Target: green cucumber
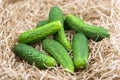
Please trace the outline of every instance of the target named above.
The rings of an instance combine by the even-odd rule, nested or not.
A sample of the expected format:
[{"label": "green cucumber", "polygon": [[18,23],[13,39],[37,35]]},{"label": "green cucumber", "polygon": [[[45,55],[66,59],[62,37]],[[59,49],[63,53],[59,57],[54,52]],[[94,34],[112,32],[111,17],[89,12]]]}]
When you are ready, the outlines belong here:
[{"label": "green cucumber", "polygon": [[61,25],[60,21],[56,21],[52,22],[41,27],[32,29],[33,30],[29,30],[23,33],[19,36],[18,41],[21,43],[31,44],[32,43],[38,42],[38,41],[43,39],[46,38],[46,37],[51,35],[55,33],[59,30],[60,30],[62,26]]},{"label": "green cucumber", "polygon": [[86,22],[81,21],[81,19],[71,14],[68,14],[65,19],[66,22],[69,26],[71,28],[77,32],[80,32],[86,35],[87,37],[96,41],[99,41],[106,37],[110,36],[110,33],[109,35],[108,30],[101,27],[99,27],[85,23]]},{"label": "green cucumber", "polygon": [[41,69],[47,68],[48,67],[52,67],[56,65],[56,60],[53,58],[45,54],[46,53],[41,52],[38,50],[32,47],[22,43],[17,44],[14,48],[14,53],[20,58],[24,60],[28,63],[32,65],[34,62],[35,64],[35,66]]},{"label": "green cucumber", "polygon": [[44,21],[40,21],[37,25],[36,27],[38,28],[39,27],[46,25],[48,22],[48,20],[42,20]]},{"label": "green cucumber", "polygon": [[68,52],[69,51],[71,50],[71,45],[69,41],[66,36],[64,29],[64,17],[62,11],[58,6],[55,6],[51,8],[49,15],[49,22],[55,21],[58,20],[61,22],[62,26],[62,27],[58,32],[54,34],[54,39],[61,43],[65,48]]},{"label": "green cucumber", "polygon": [[88,55],[89,57],[88,50],[88,41],[85,35],[81,33],[76,33],[73,37],[72,43],[73,55],[73,61],[76,69],[82,69],[86,68],[88,61]]},{"label": "green cucumber", "polygon": [[69,27],[65,21],[64,22],[64,30],[71,30],[71,28]]},{"label": "green cucumber", "polygon": [[[49,23],[48,20],[41,20],[43,21],[39,21],[36,27],[37,28],[45,25]],[[71,29],[64,21],[64,29],[67,30],[71,30]]]},{"label": "green cucumber", "polygon": [[[72,28],[68,26],[70,25],[67,24],[65,17],[64,20],[64,29],[67,30],[72,30]],[[80,21],[83,22],[84,22],[84,20],[80,18]]]},{"label": "green cucumber", "polygon": [[74,67],[73,62],[71,58],[66,50],[63,46],[64,45],[62,45],[58,42],[54,40],[50,39],[47,39],[43,40],[43,49],[55,58],[57,62],[61,65],[62,65],[63,68],[68,69],[68,70],[73,72],[74,71]]}]

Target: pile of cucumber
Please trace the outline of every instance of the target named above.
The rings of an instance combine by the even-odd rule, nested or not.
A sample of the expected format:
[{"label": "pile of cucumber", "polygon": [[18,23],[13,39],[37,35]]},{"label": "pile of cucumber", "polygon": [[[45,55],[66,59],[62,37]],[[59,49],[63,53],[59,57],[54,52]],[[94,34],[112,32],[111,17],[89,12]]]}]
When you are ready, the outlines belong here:
[{"label": "pile of cucumber", "polygon": [[[48,20],[44,20],[38,23],[36,28],[27,31],[21,34],[18,38],[18,42],[19,42],[14,48],[14,53],[22,59],[26,61],[28,63],[32,65],[33,64],[35,64],[35,66],[41,69],[45,69],[49,67],[53,67],[56,66],[57,63],[65,69],[69,71],[74,72],[75,69],[85,69],[88,63],[89,52],[88,47],[88,39],[91,39],[95,41],[99,41],[106,37],[108,37],[110,36],[107,29],[106,29],[85,23],[82,19],[75,16],[71,14],[69,14],[64,17],[62,11],[58,6],[53,6],[55,7],[52,7],[49,14],[49,18]],[[72,45],[70,42],[67,38],[65,32],[65,30],[71,30],[75,31],[75,33],[72,40]],[[31,44],[39,42],[40,41],[42,42],[43,50],[47,51],[46,52],[46,53],[40,51],[32,47]],[[51,35],[53,35],[53,39],[49,39],[51,38],[47,37]],[[72,51],[72,58],[69,54],[70,51]],[[48,55],[46,54],[47,52],[48,54]]]}]

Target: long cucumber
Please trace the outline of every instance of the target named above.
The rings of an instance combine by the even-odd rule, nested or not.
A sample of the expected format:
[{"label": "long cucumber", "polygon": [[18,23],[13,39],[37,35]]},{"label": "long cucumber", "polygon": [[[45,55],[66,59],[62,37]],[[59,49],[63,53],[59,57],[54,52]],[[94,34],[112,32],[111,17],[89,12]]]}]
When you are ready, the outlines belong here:
[{"label": "long cucumber", "polygon": [[89,57],[88,50],[88,41],[85,35],[81,33],[76,33],[73,37],[72,43],[73,55],[73,61],[76,68],[79,69],[86,68],[88,61],[88,55]]},{"label": "long cucumber", "polygon": [[71,58],[66,50],[63,46],[64,45],[62,45],[58,42],[54,40],[50,39],[45,39],[43,42],[43,49],[46,51],[55,58],[57,62],[61,65],[62,65],[62,67],[67,69],[73,72],[74,71],[74,67],[73,62]]},{"label": "long cucumber", "polygon": [[64,30],[64,17],[62,11],[58,6],[55,6],[51,8],[49,15],[49,22],[55,21],[58,20],[61,22],[62,26],[62,27],[58,32],[54,34],[54,39],[55,39],[63,45],[67,51],[70,51],[71,50],[71,46],[70,42],[67,38]]},{"label": "long cucumber", "polygon": [[49,36],[55,33],[59,30],[60,30],[62,26],[61,25],[60,21],[56,21],[52,22],[41,27],[32,29],[33,30],[29,30],[23,33],[19,36],[18,40],[20,43],[24,43],[28,44],[35,43],[47,37],[48,36]]},{"label": "long cucumber", "polygon": [[55,59],[49,56],[42,52],[41,52],[38,50],[32,47],[22,43],[17,44],[14,48],[14,53],[19,57],[24,60],[28,63],[32,65],[34,63],[36,64],[34,65],[41,69],[44,68],[49,67],[53,67],[57,64],[56,63]]},{"label": "long cucumber", "polygon": [[65,19],[65,20],[69,27],[77,32],[80,32],[86,35],[87,37],[96,41],[99,41],[106,37],[110,36],[110,33],[109,35],[108,30],[101,27],[99,27],[92,25],[88,24],[84,22],[79,18],[71,14],[68,14]]}]

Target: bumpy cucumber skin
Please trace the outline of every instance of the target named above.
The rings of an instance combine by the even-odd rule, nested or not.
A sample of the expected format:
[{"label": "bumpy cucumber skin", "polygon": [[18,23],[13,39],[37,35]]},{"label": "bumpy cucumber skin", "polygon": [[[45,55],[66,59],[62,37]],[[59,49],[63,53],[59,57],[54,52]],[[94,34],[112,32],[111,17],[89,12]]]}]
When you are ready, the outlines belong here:
[{"label": "bumpy cucumber skin", "polygon": [[65,19],[67,24],[70,26],[68,27],[70,27],[77,32],[80,32],[86,35],[87,37],[96,41],[99,41],[106,37],[110,36],[110,33],[109,35],[108,30],[101,27],[97,27],[93,25],[91,25],[81,21],[81,19],[71,14],[68,14]]},{"label": "bumpy cucumber skin", "polygon": [[49,56],[42,52],[41,52],[34,48],[25,44],[21,43],[17,44],[14,48],[14,53],[19,57],[24,60],[28,63],[32,65],[34,63],[36,64],[34,65],[41,69],[43,69],[47,67],[54,67],[56,64],[56,60],[53,58]]},{"label": "bumpy cucumber skin", "polygon": [[85,35],[81,33],[76,33],[73,37],[72,43],[73,55],[73,61],[76,69],[82,69],[86,68],[88,61],[88,55],[89,57],[88,48],[88,41]]},{"label": "bumpy cucumber skin", "polygon": [[56,21],[52,22],[41,27],[30,30],[27,31],[21,34],[18,38],[18,42],[20,43],[24,43],[29,44],[38,42],[38,41],[43,39],[50,35],[54,34],[55,33],[59,30],[60,30],[61,26],[62,28],[60,21]]},{"label": "bumpy cucumber skin", "polygon": [[[70,28],[66,21],[65,16],[64,18],[64,30],[72,30],[71,26]],[[83,22],[84,22],[84,20],[80,18],[80,21]]]},{"label": "bumpy cucumber skin", "polygon": [[46,25],[48,22],[48,20],[42,20],[44,21],[40,21],[37,25],[36,28]]},{"label": "bumpy cucumber skin", "polygon": [[71,50],[71,46],[70,42],[67,38],[64,30],[64,17],[62,11],[59,7],[55,6],[51,8],[49,15],[49,22],[50,22],[58,20],[61,22],[62,26],[62,27],[58,32],[54,34],[54,39],[55,39],[63,45],[67,51],[70,51]]},{"label": "bumpy cucumber skin", "polygon": [[51,8],[49,15],[49,22],[50,22],[58,20],[61,22],[62,26],[64,25],[64,17],[62,11],[58,6],[55,6]]},{"label": "bumpy cucumber skin", "polygon": [[[43,20],[39,22],[38,23],[36,27],[37,28],[45,25],[49,23],[49,21],[47,20]],[[64,30],[71,30],[71,29],[66,23],[65,21],[64,23]]]},{"label": "bumpy cucumber skin", "polygon": [[45,39],[43,42],[43,49],[55,58],[58,63],[64,67],[62,68],[65,68],[73,72],[74,72],[74,67],[73,62],[71,58],[64,47],[62,46],[64,45],[62,45],[58,42],[54,40],[50,39]]}]

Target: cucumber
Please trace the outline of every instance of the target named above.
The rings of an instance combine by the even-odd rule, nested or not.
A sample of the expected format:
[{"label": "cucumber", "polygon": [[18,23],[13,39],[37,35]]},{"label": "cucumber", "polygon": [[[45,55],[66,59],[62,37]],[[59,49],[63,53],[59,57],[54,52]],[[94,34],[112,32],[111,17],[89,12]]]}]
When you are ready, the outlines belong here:
[{"label": "cucumber", "polygon": [[44,21],[40,21],[37,25],[36,28],[46,25],[48,22],[48,20],[42,20]]},{"label": "cucumber", "polygon": [[88,24],[82,21],[81,20],[81,19],[71,14],[68,14],[65,19],[66,22],[69,26],[71,28],[77,32],[80,32],[86,35],[87,37],[96,41],[99,41],[106,37],[110,36],[110,33],[109,35],[108,30],[101,27],[97,27],[93,25]]},{"label": "cucumber", "polygon": [[68,70],[73,72],[74,71],[74,67],[73,62],[71,58],[64,47],[62,46],[64,45],[62,45],[58,42],[54,40],[50,39],[47,39],[43,40],[43,49],[55,58],[57,62],[61,65],[62,65],[63,68],[68,69]]},{"label": "cucumber", "polygon": [[67,24],[64,19],[64,30],[71,30],[71,29]]},{"label": "cucumber", "polygon": [[[43,20],[39,22],[38,23],[36,27],[37,28],[45,25],[48,24],[48,20]],[[64,29],[67,30],[71,30],[71,29],[64,21]]]},{"label": "cucumber", "polygon": [[[67,23],[65,17],[64,19],[64,30],[72,30],[71,26],[70,28],[69,25]],[[84,22],[84,20],[80,18],[80,21],[83,22]]]},{"label": "cucumber", "polygon": [[68,52],[69,51],[71,50],[71,45],[69,41],[66,36],[64,29],[63,25],[64,27],[64,18],[63,14],[61,10],[58,6],[55,6],[51,8],[49,15],[49,22],[55,21],[58,20],[61,22],[62,26],[62,27],[58,32],[54,34],[54,39],[61,43],[65,48]]},{"label": "cucumber", "polygon": [[76,33],[73,37],[72,43],[73,55],[73,61],[76,69],[82,69],[86,68],[88,61],[88,55],[89,57],[88,50],[88,41],[85,35],[81,33]]},{"label": "cucumber", "polygon": [[62,28],[60,21],[55,21],[53,22],[52,22],[41,27],[32,29],[33,30],[29,30],[21,34],[18,38],[18,42],[20,43],[24,43],[29,44],[38,42],[38,41],[43,39],[50,35],[51,35],[55,33],[59,30],[60,30],[61,26]]},{"label": "cucumber", "polygon": [[38,50],[32,47],[22,43],[17,44],[14,48],[14,53],[20,58],[24,60],[28,63],[32,65],[34,62],[35,64],[35,66],[41,69],[47,68],[48,67],[52,67],[56,65],[56,60],[53,58],[45,54],[46,53],[41,52]]}]

